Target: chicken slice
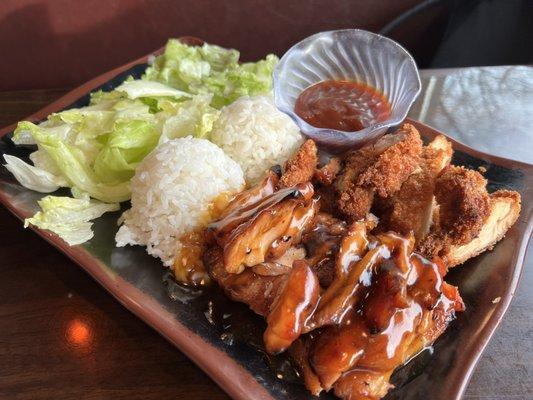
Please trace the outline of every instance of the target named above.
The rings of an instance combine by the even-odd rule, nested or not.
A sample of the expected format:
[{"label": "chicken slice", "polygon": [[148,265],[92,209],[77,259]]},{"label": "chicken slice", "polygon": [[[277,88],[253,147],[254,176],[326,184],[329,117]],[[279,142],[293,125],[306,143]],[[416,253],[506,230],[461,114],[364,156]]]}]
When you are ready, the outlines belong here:
[{"label": "chicken slice", "polygon": [[364,218],[371,208],[375,194],[384,198],[389,197],[399,190],[402,184],[417,167],[422,149],[422,142],[419,134],[415,127],[409,124],[403,124],[399,130],[393,134],[384,136],[373,144],[347,154],[344,168],[335,183],[338,194],[338,205],[341,212],[353,221]]},{"label": "chicken slice", "polygon": [[264,198],[274,193],[278,184],[281,173],[281,168],[278,166],[270,169],[260,183],[249,189],[241,192],[236,195],[223,211],[219,217],[224,218],[233,213],[238,212],[242,212],[243,209],[248,209]]},{"label": "chicken slice", "polygon": [[301,246],[296,247],[292,246],[287,248],[283,254],[279,257],[272,261],[267,262],[256,265],[252,267],[255,272],[260,275],[277,275],[289,272],[293,265],[294,261],[304,259],[306,255],[305,247]]},{"label": "chicken slice", "polygon": [[490,213],[490,200],[486,187],[487,181],[479,172],[462,167],[449,165],[438,175],[435,187],[435,197],[439,206],[439,227],[445,234],[448,240],[455,245],[466,244],[477,236]]},{"label": "chicken slice", "polygon": [[204,252],[203,261],[211,278],[218,283],[228,297],[235,301],[241,302],[246,304],[256,313],[262,316],[267,316],[275,300],[278,296],[289,274],[273,275],[260,275],[255,273],[251,267],[238,274],[228,273],[225,268],[223,260],[223,250],[217,245],[212,245]]},{"label": "chicken slice", "polygon": [[423,155],[422,153],[423,160],[435,175],[439,173],[448,165],[449,165],[453,156],[453,150],[451,142],[443,135],[438,135],[426,146],[423,149]]},{"label": "chicken slice", "polygon": [[[422,142],[418,131],[412,124],[403,124],[395,134],[403,138],[386,149],[378,156],[377,161],[369,168],[360,175],[358,184],[362,186],[369,186],[374,188],[380,197],[386,198],[398,191],[403,183],[417,167],[422,150]],[[375,148],[380,145],[378,144],[373,147]]]},{"label": "chicken slice", "polygon": [[[245,267],[251,267],[269,260],[273,261],[282,256],[288,247],[294,242],[298,243],[302,231],[297,228],[303,228],[312,221],[316,209],[314,201],[309,205],[298,205],[297,201],[290,199],[260,213],[250,224],[242,225],[232,235],[224,247],[224,264],[229,273],[241,273]],[[279,253],[277,248],[282,248],[283,252]]]},{"label": "chicken slice", "polygon": [[490,194],[490,213],[486,221],[483,225],[477,237],[466,244],[460,245],[453,245],[447,249],[443,256],[450,267],[460,265],[470,258],[474,257],[488,249],[492,249],[495,244],[503,238],[508,230],[517,221],[521,208],[521,198],[519,193],[513,191],[501,190]]},{"label": "chicken slice", "polygon": [[276,301],[267,317],[267,328],[264,333],[263,338],[267,352],[271,354],[276,354],[285,350],[299,337],[306,321],[313,312],[316,306],[319,296],[320,287],[317,278],[306,261],[300,260],[295,262]]},{"label": "chicken slice", "polygon": [[[286,274],[291,271],[292,265],[288,265],[276,262],[264,262],[251,267],[251,270],[256,274],[262,276],[277,276]],[[303,259],[303,257],[297,259]]]},{"label": "chicken slice", "polygon": [[363,356],[370,334],[368,329],[361,318],[356,317],[350,325],[338,326],[331,326],[326,329],[314,340],[309,357],[310,363],[322,386],[325,390],[329,391],[333,385],[340,377],[345,372],[351,369],[359,360]]},{"label": "chicken slice", "polygon": [[313,222],[314,218],[318,211],[320,203],[319,199],[313,198],[309,204],[301,206],[295,208],[289,223],[282,235],[273,242],[271,244],[264,258],[269,261],[275,261],[285,256],[288,249],[301,242],[302,234]]},{"label": "chicken slice", "polygon": [[422,240],[429,232],[436,203],[433,194],[437,175],[450,163],[453,152],[451,144],[444,136],[440,135],[423,148],[422,156],[419,168],[405,181],[399,191],[382,205],[383,212],[383,224],[387,230],[392,230],[405,235],[413,233],[417,241]]},{"label": "chicken slice", "polygon": [[[265,198],[272,198],[271,195],[275,192],[279,179],[280,171],[276,171],[273,167],[267,174],[263,180],[257,185],[236,195],[229,203],[220,215],[218,220],[213,222],[208,226],[207,235],[210,242],[216,241],[222,245],[225,241],[232,230],[247,219],[256,211],[257,205],[261,203]],[[264,207],[271,203],[263,204]]]},{"label": "chicken slice", "polygon": [[295,187],[282,189],[262,199],[255,204],[238,212],[237,210],[221,220],[213,223],[208,227],[211,235],[215,237],[217,242],[224,249],[224,263],[228,272],[233,273],[240,273],[246,268],[267,261],[275,261],[283,252],[276,251],[276,246],[286,249],[300,240],[301,231],[311,222],[318,208],[318,200],[312,199],[313,189],[311,184],[307,183]]},{"label": "chicken slice", "polygon": [[449,248],[453,246],[459,246],[469,243],[477,237],[490,215],[492,206],[489,195],[486,189],[486,181],[480,173],[463,167],[448,165],[438,176],[435,183],[435,198],[439,206],[436,214],[438,218],[434,222],[429,234],[421,241],[417,243],[417,250],[431,259],[436,256],[444,257]]},{"label": "chicken slice", "polygon": [[306,388],[315,396],[319,396],[323,389],[320,382],[309,361],[309,352],[312,341],[308,335],[304,337],[301,337],[293,343],[293,345],[288,349],[291,357],[303,378]]},{"label": "chicken slice", "polygon": [[341,169],[341,162],[339,158],[335,157],[331,157],[327,163],[320,168],[316,169],[314,175],[314,179],[320,183],[325,186],[330,186],[334,181],[339,173]]},{"label": "chicken slice", "polygon": [[[350,226],[346,235],[341,241],[339,251],[335,263],[335,279],[322,295],[316,311],[304,330],[307,332],[325,325],[339,324],[350,312],[359,299],[363,290],[370,282],[374,270],[383,257],[389,256],[386,246],[376,246],[368,251],[369,241],[367,237],[367,226],[365,221],[357,221]],[[373,225],[374,219],[369,224]]]},{"label": "chicken slice", "polygon": [[303,183],[308,182],[312,179],[318,162],[317,147],[314,141],[308,138],[302,145],[293,157],[286,162],[285,170],[279,181],[278,187],[283,188],[295,186]]},{"label": "chicken slice", "polygon": [[318,277],[321,287],[326,288],[330,286],[335,276],[335,258],[340,246],[341,241],[346,232],[346,223],[328,214],[321,211],[316,215],[312,228],[303,233],[302,242],[306,249],[307,253],[307,260]]},{"label": "chicken slice", "polygon": [[392,387],[394,386],[389,383],[390,377],[393,371],[389,371],[385,373],[372,371],[363,369],[353,369],[343,374],[341,378],[336,382],[334,392],[337,397],[348,400],[378,400],[385,396]]},{"label": "chicken slice", "polygon": [[352,183],[350,183],[345,186],[343,190],[339,192],[338,199],[338,206],[342,213],[350,220],[355,221],[363,219],[370,211],[374,200],[374,189],[357,186]]}]

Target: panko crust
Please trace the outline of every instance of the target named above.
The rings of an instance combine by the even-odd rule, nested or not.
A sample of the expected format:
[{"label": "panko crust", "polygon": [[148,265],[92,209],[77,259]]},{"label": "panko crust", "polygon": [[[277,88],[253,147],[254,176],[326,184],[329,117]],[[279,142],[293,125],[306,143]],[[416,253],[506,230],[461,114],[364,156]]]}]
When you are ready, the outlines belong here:
[{"label": "panko crust", "polygon": [[302,145],[296,153],[285,163],[285,170],[278,184],[279,188],[291,187],[303,183],[311,181],[315,172],[318,161],[317,148],[316,143],[311,139],[307,139]]},{"label": "panko crust", "polygon": [[487,181],[479,172],[459,166],[448,165],[442,171],[437,178],[435,186],[435,197],[439,206],[439,228],[446,232],[446,236],[450,244],[457,245],[468,243],[477,236],[491,211],[490,198],[486,188]]},{"label": "panko crust", "polygon": [[346,155],[344,168],[335,184],[338,194],[338,206],[341,212],[352,221],[364,218],[370,211],[376,196],[383,198],[391,196],[399,190],[403,184],[418,166],[422,150],[422,142],[418,131],[413,125],[404,124],[396,133],[382,137],[376,143],[351,152]]},{"label": "panko crust", "polygon": [[417,167],[419,163],[423,144],[418,131],[412,124],[403,124],[398,133],[405,135],[404,139],[392,145],[379,155],[377,161],[360,175],[358,181],[359,185],[368,186],[375,188],[377,194],[381,197],[386,198],[398,191],[406,180]]},{"label": "panko crust", "polygon": [[478,255],[487,250],[492,250],[495,244],[501,240],[507,232],[515,223],[519,216],[521,208],[521,197],[518,192],[506,190],[500,190],[490,195],[491,205],[491,214],[482,228],[480,234],[473,240],[466,244],[457,246],[451,246],[442,254],[442,258],[446,261],[449,267],[453,267],[461,264],[469,259]]},{"label": "panko crust", "polygon": [[360,187],[350,183],[339,193],[337,203],[338,207],[344,214],[348,216],[350,220],[355,221],[362,219],[370,212],[374,198],[374,190],[369,188]]},{"label": "panko crust", "polygon": [[387,230],[392,230],[405,235],[413,232],[417,241],[421,241],[429,232],[432,222],[438,220],[433,216],[438,208],[433,195],[436,177],[450,162],[453,154],[452,144],[442,135],[438,135],[428,145],[423,147],[419,168],[412,173],[396,194],[386,199],[381,199],[377,204],[382,223]]}]

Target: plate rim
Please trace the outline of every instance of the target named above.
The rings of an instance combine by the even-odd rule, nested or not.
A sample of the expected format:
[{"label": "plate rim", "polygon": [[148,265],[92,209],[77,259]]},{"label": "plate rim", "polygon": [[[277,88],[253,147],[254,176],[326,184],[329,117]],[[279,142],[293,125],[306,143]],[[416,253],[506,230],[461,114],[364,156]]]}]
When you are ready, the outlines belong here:
[{"label": "plate rim", "polygon": [[[175,319],[170,312],[161,307],[157,308],[158,313],[153,311],[159,303],[127,281],[116,275],[107,273],[108,268],[81,246],[69,246],[54,234],[31,226],[32,230],[77,264],[103,287],[127,309],[150,326],[181,351],[209,376],[231,397],[238,400],[273,400],[273,395],[232,357],[209,343]],[[533,228],[533,213],[531,209],[526,217],[524,233],[509,264],[513,268],[511,280],[495,309],[481,332],[479,341],[468,357],[469,362],[462,369],[460,375],[452,385],[449,399],[460,400],[463,395],[480,358],[507,311],[514,296],[524,269],[524,263]],[[103,73],[66,93],[58,99],[24,119],[37,123],[53,112],[64,109],[81,97],[120,74],[139,64],[147,63],[150,58],[161,53],[164,46],[140,58]],[[528,171],[528,175],[533,173],[533,164],[509,159],[485,153],[469,146],[422,122],[408,118],[404,121],[413,124],[427,136],[432,137],[442,135],[452,142],[453,148],[493,164],[511,168],[520,168]],[[30,215],[19,209],[10,200],[8,195],[0,189],[0,201],[13,215],[22,220]],[[0,129],[0,138],[13,131],[17,124],[14,123]],[[190,43],[203,43],[202,39],[186,36],[177,39]],[[531,189],[526,187],[526,191],[521,193],[523,202],[531,200]],[[202,346],[208,346],[210,351],[203,352]],[[226,367],[219,368],[220,364]]]}]

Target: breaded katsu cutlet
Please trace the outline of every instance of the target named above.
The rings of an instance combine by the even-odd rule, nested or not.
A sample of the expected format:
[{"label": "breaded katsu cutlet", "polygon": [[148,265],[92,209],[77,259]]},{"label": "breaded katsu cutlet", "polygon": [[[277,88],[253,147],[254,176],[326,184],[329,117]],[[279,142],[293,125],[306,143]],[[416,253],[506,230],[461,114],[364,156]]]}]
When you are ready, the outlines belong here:
[{"label": "breaded katsu cutlet", "polygon": [[396,133],[382,137],[375,144],[366,146],[358,150],[348,153],[345,159],[345,166],[336,183],[338,194],[338,206],[341,212],[349,219],[355,221],[363,218],[369,213],[376,195],[382,198],[386,198],[397,192],[405,181],[417,167],[422,150],[422,142],[419,134],[415,127],[409,124],[404,124]]}]

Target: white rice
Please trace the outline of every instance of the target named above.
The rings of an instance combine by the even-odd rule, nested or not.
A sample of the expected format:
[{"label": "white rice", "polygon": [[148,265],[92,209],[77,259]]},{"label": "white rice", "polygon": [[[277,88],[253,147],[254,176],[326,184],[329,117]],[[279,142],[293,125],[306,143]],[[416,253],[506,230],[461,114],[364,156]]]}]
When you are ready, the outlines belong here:
[{"label": "white rice", "polygon": [[277,164],[283,164],[298,148],[304,140],[296,124],[288,116],[277,109],[271,97],[267,96],[250,97],[246,96],[223,108],[219,118],[215,123],[210,139],[219,146],[234,160],[240,165],[244,172],[245,178],[248,184],[252,185],[258,182],[269,168]]},{"label": "white rice", "polygon": [[121,218],[123,223],[116,235],[117,247],[128,245],[146,245],[148,254],[161,259],[166,266],[172,265],[181,248],[178,239],[187,233],[202,227],[210,204],[221,191],[235,193],[243,189],[244,183],[243,173],[238,164],[231,159],[216,145],[206,140],[187,137],[169,141],[159,146],[140,163],[131,182],[132,194],[131,209],[126,211]]}]

